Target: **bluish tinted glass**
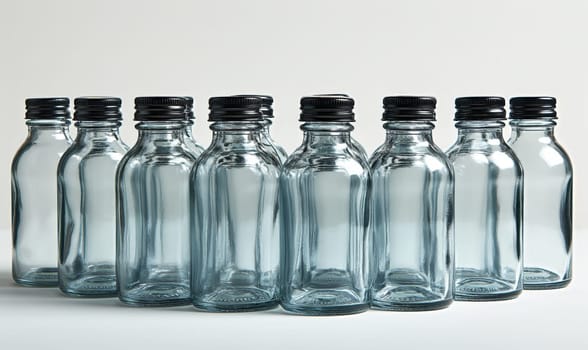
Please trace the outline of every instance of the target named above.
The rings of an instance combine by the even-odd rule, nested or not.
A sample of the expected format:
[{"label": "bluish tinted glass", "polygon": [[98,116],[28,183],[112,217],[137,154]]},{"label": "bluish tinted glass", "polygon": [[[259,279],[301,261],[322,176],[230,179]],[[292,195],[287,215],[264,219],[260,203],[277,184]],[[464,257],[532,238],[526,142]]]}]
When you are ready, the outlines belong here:
[{"label": "bluish tinted glass", "polygon": [[183,121],[151,121],[138,122],[139,136],[136,145],[124,156],[119,165],[117,173],[117,273],[119,297],[125,303],[137,305],[173,305],[188,304],[190,300],[190,287],[189,184],[190,172],[195,160],[191,150],[184,143],[185,125]]},{"label": "bluish tinted glass", "polygon": [[196,158],[200,156],[204,150],[204,149],[201,145],[197,143],[193,135],[192,129],[194,124],[194,122],[192,119],[188,119],[185,123],[186,123],[184,131],[184,142],[188,148],[192,151],[192,153]]},{"label": "bluish tinted glass", "polygon": [[520,160],[524,170],[524,194],[525,198],[524,211],[524,289],[543,289],[563,287],[570,282],[572,272],[571,265],[572,255],[571,251],[572,239],[572,165],[569,157],[554,137],[555,119],[511,119],[512,132],[509,143]]},{"label": "bluish tinted glass", "polygon": [[351,149],[353,150],[367,162],[369,160],[369,156],[367,152],[363,146],[357,140],[352,137],[351,136],[350,141]]},{"label": "bluish tinted glass", "polygon": [[354,128],[347,122],[309,122],[302,125],[304,132],[304,142],[286,161],[280,178],[281,222],[282,245],[281,258],[282,305],[287,311],[304,314],[346,314],[364,311],[368,306],[368,273],[366,252],[369,242],[368,228],[369,216],[369,191],[370,181],[368,164],[352,147],[350,133]]},{"label": "bluish tinted glass", "polygon": [[455,300],[498,300],[516,297],[522,290],[522,205],[523,186],[522,168],[515,154],[504,141],[502,134],[503,123],[499,121],[470,120],[457,122],[458,134],[457,142],[446,152],[455,169]]},{"label": "bluish tinted glass", "polygon": [[71,147],[62,156],[58,169],[59,235],[59,287],[65,294],[77,296],[117,296],[115,267],[116,255],[116,214],[115,177],[117,165],[128,148],[121,140],[119,133],[120,121],[79,121],[77,138]]},{"label": "bluish tinted glass", "polygon": [[272,137],[270,133],[270,126],[272,125],[272,121],[267,118],[259,122],[263,125],[260,135],[260,142],[264,145],[267,150],[275,155],[279,160],[282,165],[288,157],[288,155],[284,148],[277,143]]},{"label": "bluish tinted glass", "polygon": [[453,296],[453,270],[452,259],[453,237],[453,173],[451,165],[445,155],[434,143],[432,137],[433,123],[425,121],[396,121],[383,124],[387,132],[386,141],[370,159],[372,174],[372,204],[373,252],[371,300],[372,308],[393,310],[428,310],[446,307],[451,303]]},{"label": "bluish tinted glass", "polygon": [[69,135],[69,120],[63,119],[31,119],[26,122],[28,126],[28,136],[15,155],[12,165],[12,230],[13,248],[12,271],[14,280],[19,284],[33,286],[58,286],[58,281],[57,187],[57,180],[56,173],[59,160],[62,155],[71,144],[71,139]]},{"label": "bluish tinted glass", "polygon": [[260,135],[262,127],[258,121],[225,121],[212,124],[213,138],[211,145],[203,154],[193,172],[192,179],[193,257],[193,303],[196,307],[211,311],[250,311],[272,308],[279,304],[277,279],[279,258],[278,190],[280,160],[260,143]]}]

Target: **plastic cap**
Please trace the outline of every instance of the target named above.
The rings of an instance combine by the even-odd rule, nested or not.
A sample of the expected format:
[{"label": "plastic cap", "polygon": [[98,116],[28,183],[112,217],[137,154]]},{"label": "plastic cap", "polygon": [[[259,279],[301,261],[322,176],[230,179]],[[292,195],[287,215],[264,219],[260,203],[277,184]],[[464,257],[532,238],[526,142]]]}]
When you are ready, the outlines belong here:
[{"label": "plastic cap", "polygon": [[120,98],[114,97],[79,97],[74,100],[74,120],[122,120],[121,106],[122,102]]},{"label": "plastic cap", "polygon": [[556,98],[548,96],[537,96],[535,97],[514,97],[510,99],[510,119],[541,119],[545,118],[552,119],[557,119],[556,106]]},{"label": "plastic cap", "polygon": [[259,97],[253,96],[221,96],[217,97],[211,97],[209,100],[209,121],[237,121],[258,120],[262,120],[262,116],[261,109],[262,101]]},{"label": "plastic cap", "polygon": [[337,94],[335,95],[318,95],[302,97],[300,101],[300,110],[301,108],[300,121],[306,122],[309,121],[326,122],[355,122],[355,116],[353,111],[354,105],[354,100],[350,97]]},{"label": "plastic cap", "polygon": [[25,119],[69,119],[70,117],[69,107],[70,101],[68,97],[49,97],[47,98],[29,98],[25,100],[26,111],[25,115]]},{"label": "plastic cap", "polygon": [[186,100],[184,97],[176,96],[146,96],[144,97],[135,97],[135,111],[134,120],[139,121],[175,120],[187,120],[186,109]]},{"label": "plastic cap", "polygon": [[384,111],[382,120],[386,121],[399,120],[413,120],[434,121],[436,116],[435,110],[436,106],[436,100],[434,97],[424,96],[388,96],[383,98],[383,105]]},{"label": "plastic cap", "polygon": [[462,97],[456,98],[455,103],[456,111],[454,121],[470,120],[503,120],[506,118],[505,99],[501,97],[491,96],[475,96],[473,97]]}]

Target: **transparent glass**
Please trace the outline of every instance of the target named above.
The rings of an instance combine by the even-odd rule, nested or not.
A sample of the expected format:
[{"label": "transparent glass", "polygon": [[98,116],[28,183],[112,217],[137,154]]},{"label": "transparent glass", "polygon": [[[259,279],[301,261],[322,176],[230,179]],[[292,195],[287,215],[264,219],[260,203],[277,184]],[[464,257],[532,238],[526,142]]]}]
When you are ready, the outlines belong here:
[{"label": "transparent glass", "polygon": [[59,287],[65,294],[73,296],[117,296],[115,267],[116,255],[116,223],[115,176],[117,166],[128,148],[120,139],[119,131],[120,121],[80,121],[75,124],[78,128],[77,136],[73,144],[62,156],[58,168],[58,204],[59,212],[58,221],[59,243]]},{"label": "transparent glass", "polygon": [[218,122],[211,125],[213,136],[212,144],[203,154],[193,172],[192,179],[193,188],[192,192],[193,246],[193,278],[192,283],[193,303],[196,307],[211,311],[251,311],[271,308],[278,305],[279,298],[277,281],[279,261],[278,191],[280,168],[280,160],[261,145],[260,136],[262,126],[257,122]]},{"label": "transparent glass", "polygon": [[288,156],[288,155],[284,148],[277,143],[271,136],[270,131],[270,126],[272,125],[272,121],[268,119],[264,119],[264,120],[260,122],[263,127],[260,134],[260,141],[265,147],[269,151],[273,153],[279,160],[281,165],[285,162]]},{"label": "transparent glass", "polygon": [[28,136],[15,155],[12,164],[12,240],[13,244],[12,267],[13,278],[18,284],[32,286],[58,286],[58,280],[57,187],[56,169],[60,158],[72,142],[69,133],[70,120],[58,119],[33,119],[26,122],[28,129]]},{"label": "transparent glass", "polygon": [[194,121],[190,119],[186,121],[185,125],[184,136],[184,142],[188,148],[189,149],[191,150],[193,155],[197,158],[201,155],[204,150],[204,148],[199,144],[198,144],[193,136],[192,128],[194,124]]},{"label": "transparent glass", "polygon": [[117,171],[117,278],[120,300],[130,305],[181,305],[190,303],[190,277],[189,192],[190,172],[195,160],[191,150],[184,143],[184,123],[180,121],[142,121],[136,125],[139,135],[136,145],[122,158]]},{"label": "transparent glass", "polygon": [[453,194],[454,188],[452,167],[442,150],[432,140],[433,123],[424,121],[396,121],[383,124],[387,134],[386,141],[370,159],[372,178],[372,207],[373,253],[371,299],[372,308],[389,310],[433,310],[449,306],[453,298]]},{"label": "transparent glass", "polygon": [[502,134],[503,123],[496,121],[461,121],[456,124],[458,135],[456,143],[446,152],[455,171],[455,224],[455,287],[454,292],[456,300],[502,300],[516,297],[522,291],[522,249],[523,171],[519,161],[512,150],[504,141]]},{"label": "transparent glass", "polygon": [[525,202],[524,209],[524,261],[523,284],[525,289],[546,289],[563,287],[570,283],[572,272],[572,175],[572,165],[569,157],[554,137],[555,119],[512,119],[511,123],[512,131],[509,143],[521,162],[525,172],[524,189]]},{"label": "transparent glass", "polygon": [[370,186],[369,165],[352,147],[350,133],[353,129],[350,123],[320,122],[304,123],[301,128],[304,132],[303,144],[289,157],[283,168],[280,180],[280,201],[282,246],[281,251],[281,305],[288,311],[301,314],[320,315],[349,314],[365,311],[368,307],[368,264],[366,252],[369,248],[369,190]]},{"label": "transparent glass", "polygon": [[352,149],[367,162],[369,161],[369,156],[367,152],[361,143],[352,137],[349,139],[351,140],[350,144]]}]

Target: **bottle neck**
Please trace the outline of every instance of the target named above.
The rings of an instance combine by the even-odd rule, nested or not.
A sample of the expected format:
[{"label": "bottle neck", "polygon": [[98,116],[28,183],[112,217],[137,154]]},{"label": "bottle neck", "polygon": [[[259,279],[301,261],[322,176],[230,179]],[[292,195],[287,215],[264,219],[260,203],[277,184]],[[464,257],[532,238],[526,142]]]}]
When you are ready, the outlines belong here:
[{"label": "bottle neck", "polygon": [[512,131],[511,135],[511,139],[527,138],[528,139],[541,139],[545,138],[554,139],[554,128],[556,124],[555,120],[551,118],[547,119],[511,119],[510,123]]},{"label": "bottle neck", "polygon": [[146,143],[158,141],[176,141],[182,143],[184,143],[185,121],[179,120],[168,120],[164,121],[141,121],[135,126],[138,131],[138,143]]},{"label": "bottle neck", "polygon": [[302,124],[300,128],[304,131],[304,137],[303,144],[311,148],[318,148],[323,146],[342,145],[349,146],[351,142],[350,132],[355,128],[348,122],[309,122]]},{"label": "bottle neck", "polygon": [[432,131],[434,128],[434,124],[429,121],[390,121],[384,123],[384,129],[386,129],[386,143],[391,145],[406,144],[429,144],[433,143],[432,135]]},{"label": "bottle neck", "polygon": [[263,129],[263,127],[260,122],[256,120],[257,121],[217,121],[210,125],[210,128],[213,132],[213,138],[212,143],[221,143],[226,146],[230,144],[250,144],[259,142],[259,136]]},{"label": "bottle neck", "polygon": [[259,122],[262,126],[261,133],[268,137],[270,137],[270,128],[273,123],[272,121],[266,118]]},{"label": "bottle neck", "polygon": [[492,144],[499,144],[504,142],[502,130],[504,126],[504,123],[500,121],[460,121],[455,124],[458,129],[458,136],[457,143],[465,143],[473,141],[480,142],[484,142]]},{"label": "bottle neck", "polygon": [[88,142],[92,141],[111,142],[120,140],[119,129],[121,122],[119,121],[78,121],[74,124],[78,129],[76,140],[76,142]]},{"label": "bottle neck", "polygon": [[193,132],[192,128],[194,124],[194,121],[190,119],[185,122],[184,135],[184,136],[189,138],[193,138]]},{"label": "bottle neck", "polygon": [[69,130],[70,120],[68,119],[30,119],[26,121],[28,128],[28,137],[35,142],[39,142],[53,140],[70,140]]}]

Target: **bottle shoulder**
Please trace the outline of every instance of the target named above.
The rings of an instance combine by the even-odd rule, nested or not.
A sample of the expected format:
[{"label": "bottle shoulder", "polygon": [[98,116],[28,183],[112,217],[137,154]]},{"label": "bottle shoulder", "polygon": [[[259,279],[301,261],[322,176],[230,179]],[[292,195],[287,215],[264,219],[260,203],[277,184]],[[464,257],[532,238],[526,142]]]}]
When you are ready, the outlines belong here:
[{"label": "bottle shoulder", "polygon": [[297,173],[322,172],[328,171],[335,172],[344,172],[350,175],[359,175],[368,177],[370,172],[369,165],[366,159],[350,149],[345,152],[339,152],[327,153],[308,151],[301,147],[291,154],[285,163],[282,172],[286,175],[293,175]]},{"label": "bottle shoulder", "polygon": [[408,150],[395,147],[380,147],[374,154],[370,160],[370,167],[373,175],[380,171],[384,171],[415,168],[418,171],[425,171],[432,174],[435,173],[446,174],[451,177],[453,170],[452,165],[447,156],[436,145],[429,145],[431,146],[419,148],[418,150]]},{"label": "bottle shoulder", "polygon": [[532,171],[550,171],[572,173],[572,164],[571,159],[565,150],[554,140],[547,142],[514,142],[510,145],[516,154],[524,168],[533,169]]},{"label": "bottle shoulder", "polygon": [[18,149],[15,154],[12,161],[12,171],[18,171],[18,168],[32,166],[37,167],[46,164],[51,164],[59,162],[59,160],[71,145],[71,140],[67,139],[54,140],[53,142],[34,142],[29,138],[27,138]]},{"label": "bottle shoulder", "polygon": [[231,149],[213,145],[205,150],[203,152],[197,162],[196,167],[201,171],[207,171],[219,168],[263,168],[269,171],[279,172],[281,165],[279,157],[276,153],[269,150],[260,144],[255,147]]}]

